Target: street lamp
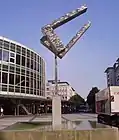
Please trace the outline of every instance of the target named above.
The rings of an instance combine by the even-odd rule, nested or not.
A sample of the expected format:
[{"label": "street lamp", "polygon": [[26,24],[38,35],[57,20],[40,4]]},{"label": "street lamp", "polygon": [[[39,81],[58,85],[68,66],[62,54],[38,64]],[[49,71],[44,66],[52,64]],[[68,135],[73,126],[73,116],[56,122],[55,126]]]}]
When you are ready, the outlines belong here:
[{"label": "street lamp", "polygon": [[61,126],[61,100],[58,99],[58,73],[57,58],[58,56],[61,60],[66,54],[74,45],[81,37],[91,25],[91,22],[89,22],[83,26],[69,42],[65,47],[63,43],[54,31],[57,28],[79,16],[83,14],[87,11],[87,7],[85,6],[81,6],[81,7],[76,9],[71,12],[68,13],[61,17],[56,20],[55,20],[50,24],[48,24],[41,28],[41,33],[42,31],[43,36],[40,40],[41,44],[42,44],[47,48],[53,53],[54,53],[55,57],[55,94],[52,101],[52,119],[53,129],[57,129],[57,125]]}]

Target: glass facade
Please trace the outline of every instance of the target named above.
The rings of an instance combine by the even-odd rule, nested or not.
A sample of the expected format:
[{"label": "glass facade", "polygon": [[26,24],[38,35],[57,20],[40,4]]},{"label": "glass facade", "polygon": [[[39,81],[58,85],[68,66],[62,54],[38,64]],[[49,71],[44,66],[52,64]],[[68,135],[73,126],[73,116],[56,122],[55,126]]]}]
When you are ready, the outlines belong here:
[{"label": "glass facade", "polygon": [[45,96],[45,63],[43,59],[37,54],[33,51],[23,46],[13,42],[14,41],[8,41],[8,39],[7,39],[3,38],[5,39],[0,39],[0,91],[3,91],[9,93],[13,93],[16,95],[20,93],[24,94],[25,95],[41,96]]}]

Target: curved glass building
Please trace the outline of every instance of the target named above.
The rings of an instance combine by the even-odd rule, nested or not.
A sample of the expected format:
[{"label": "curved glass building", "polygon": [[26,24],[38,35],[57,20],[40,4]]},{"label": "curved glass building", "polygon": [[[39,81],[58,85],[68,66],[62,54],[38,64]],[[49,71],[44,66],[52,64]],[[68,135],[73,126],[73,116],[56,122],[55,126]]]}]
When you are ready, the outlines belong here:
[{"label": "curved glass building", "polygon": [[45,62],[41,56],[32,50],[21,44],[3,37],[0,37],[0,95],[5,95],[20,96],[29,97],[44,98],[45,96]]}]

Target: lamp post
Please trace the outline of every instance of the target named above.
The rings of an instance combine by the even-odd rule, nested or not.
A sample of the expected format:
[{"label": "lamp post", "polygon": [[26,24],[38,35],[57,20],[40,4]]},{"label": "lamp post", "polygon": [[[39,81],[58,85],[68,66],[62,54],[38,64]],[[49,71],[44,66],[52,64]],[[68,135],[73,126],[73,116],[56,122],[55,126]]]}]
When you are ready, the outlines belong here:
[{"label": "lamp post", "polygon": [[58,95],[58,69],[57,56],[55,54],[55,95]]},{"label": "lamp post", "polygon": [[87,11],[87,7],[85,6],[81,6],[81,7],[76,9],[71,12],[68,13],[54,21],[50,24],[48,24],[45,26],[41,28],[42,34],[43,32],[43,37],[40,39],[41,43],[42,44],[47,48],[53,53],[54,53],[55,57],[55,95],[53,95],[52,102],[52,123],[53,129],[61,129],[61,100],[59,96],[58,95],[58,73],[57,58],[58,56],[61,60],[67,53],[81,37],[91,25],[91,23],[89,22],[83,26],[69,42],[65,47],[62,42],[59,37],[58,37],[54,31],[57,28],[70,21],[79,16],[83,14]]}]

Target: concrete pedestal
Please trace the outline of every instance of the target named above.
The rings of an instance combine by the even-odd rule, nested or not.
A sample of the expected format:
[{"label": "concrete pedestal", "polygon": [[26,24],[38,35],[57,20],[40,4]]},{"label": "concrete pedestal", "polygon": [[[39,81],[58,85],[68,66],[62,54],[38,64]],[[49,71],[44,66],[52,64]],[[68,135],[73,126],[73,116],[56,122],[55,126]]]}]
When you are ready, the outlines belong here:
[{"label": "concrete pedestal", "polygon": [[62,123],[61,118],[62,120],[61,115],[61,97],[57,95],[56,95],[52,97],[52,124],[53,130],[61,130],[61,126],[62,128],[61,123]]}]

